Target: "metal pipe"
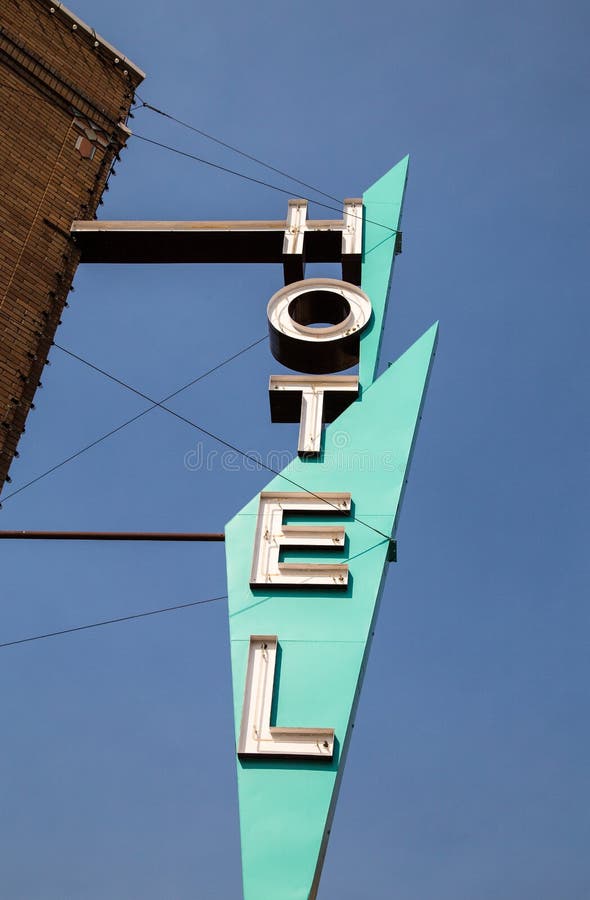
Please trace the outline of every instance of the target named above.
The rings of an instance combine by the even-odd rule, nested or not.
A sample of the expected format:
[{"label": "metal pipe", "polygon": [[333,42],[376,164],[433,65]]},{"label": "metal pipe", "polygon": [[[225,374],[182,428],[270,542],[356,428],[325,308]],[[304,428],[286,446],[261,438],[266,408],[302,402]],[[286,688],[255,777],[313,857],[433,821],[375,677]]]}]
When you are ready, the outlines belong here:
[{"label": "metal pipe", "polygon": [[0,532],[0,539],[51,540],[83,540],[106,541],[172,541],[181,542],[185,541],[200,542],[225,541],[225,533],[181,533],[159,532],[104,532],[82,531],[61,531],[5,530]]}]

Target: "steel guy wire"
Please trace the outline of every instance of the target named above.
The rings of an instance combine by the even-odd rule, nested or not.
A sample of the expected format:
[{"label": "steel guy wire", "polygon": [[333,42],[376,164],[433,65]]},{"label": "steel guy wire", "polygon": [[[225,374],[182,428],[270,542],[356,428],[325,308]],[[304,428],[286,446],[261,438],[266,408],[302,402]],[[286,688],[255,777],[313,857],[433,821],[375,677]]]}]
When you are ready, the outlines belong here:
[{"label": "steel guy wire", "polygon": [[[112,381],[153,404],[171,415],[245,458],[253,462],[259,467],[267,470],[308,494],[320,500],[341,513],[343,511],[337,506],[329,502],[325,498],[295,481],[272,467],[185,416],[166,406],[162,402],[158,402],[141,391],[72,351],[54,342],[54,346],[62,352]],[[386,540],[391,540],[391,536],[386,534],[363,520],[355,517],[355,521],[366,527]]]},{"label": "steel guy wire", "polygon": [[0,649],[4,649],[9,647],[74,633],[109,625],[140,619],[168,612],[171,612],[211,603],[221,600],[227,599],[227,595],[220,595],[220,596],[157,609],[95,622],[83,625],[51,632],[34,635],[19,639],[6,642],[0,643]]},{"label": "steel guy wire", "polygon": [[239,148],[224,141],[205,131],[200,129],[195,126],[176,117],[169,113],[154,106],[146,101],[136,92],[136,96],[141,103],[132,108],[134,112],[138,109],[145,108],[182,126],[215,143],[267,169],[315,192],[337,203],[340,202],[339,198],[329,194],[310,184],[278,168]]},{"label": "steel guy wire", "polygon": [[[176,154],[211,167],[224,173],[236,176],[255,184],[263,186],[291,197],[293,192],[284,188],[227,167],[204,158],[137,133],[133,131],[133,137],[144,142],[161,148]],[[402,234],[400,230],[360,215],[348,213],[349,216],[385,229],[395,235]],[[342,209],[309,197],[301,197],[306,201],[331,210],[341,213]]]},{"label": "steel guy wire", "polygon": [[[17,488],[6,496],[1,498],[0,509],[5,501],[14,497],[99,444],[158,407],[158,403],[153,402],[150,406],[99,437],[29,481]],[[267,334],[226,359],[164,398],[160,401],[163,403],[175,397],[195,384],[207,377],[267,339]]]}]

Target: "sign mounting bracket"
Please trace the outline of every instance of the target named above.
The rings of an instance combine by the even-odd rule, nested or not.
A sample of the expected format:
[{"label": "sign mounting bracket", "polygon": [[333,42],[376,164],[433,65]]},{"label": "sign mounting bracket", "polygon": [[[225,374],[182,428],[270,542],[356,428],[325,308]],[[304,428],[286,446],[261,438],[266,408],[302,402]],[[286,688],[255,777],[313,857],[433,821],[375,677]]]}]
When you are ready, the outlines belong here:
[{"label": "sign mounting bracket", "polygon": [[307,199],[293,199],[289,201],[286,220],[204,221],[119,221],[77,220],[72,223],[71,235],[81,254],[80,262],[132,264],[162,263],[278,263],[284,266],[285,285],[304,278],[305,263],[342,263],[343,280],[359,285],[361,278],[363,211],[362,198],[344,199],[343,219],[307,219]]}]

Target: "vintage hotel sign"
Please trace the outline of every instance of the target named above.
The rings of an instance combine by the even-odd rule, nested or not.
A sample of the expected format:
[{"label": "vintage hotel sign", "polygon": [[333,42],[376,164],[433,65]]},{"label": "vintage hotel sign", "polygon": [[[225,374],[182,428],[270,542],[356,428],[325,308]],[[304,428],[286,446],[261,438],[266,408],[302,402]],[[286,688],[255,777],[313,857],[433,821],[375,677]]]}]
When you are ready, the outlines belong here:
[{"label": "vintage hotel sign", "polygon": [[[307,221],[307,202],[291,199],[286,220],[279,222],[75,222],[72,230],[86,262],[283,262],[286,285],[270,299],[267,311],[272,354],[295,374],[270,376],[269,392],[272,421],[299,423],[298,456],[240,511],[226,527],[229,611],[244,893],[245,900],[309,900],[316,895],[386,570],[395,553],[395,530],[436,342],[436,324],[377,379],[376,374],[394,256],[399,248],[399,229],[407,172],[407,157],[357,200],[345,200],[342,221]],[[305,262],[342,262],[342,279],[303,279]],[[337,374],[358,365],[358,375]]]},{"label": "vintage hotel sign", "polygon": [[[435,325],[377,379],[376,371],[407,172],[405,159],[356,202],[345,207],[343,239],[343,275],[361,284],[329,279],[297,280],[276,293],[267,306],[272,355],[299,374],[270,377],[270,408],[273,421],[300,421],[298,456],[233,518],[226,529],[229,606],[244,890],[245,900],[305,900],[315,898],[386,570],[394,547],[388,539],[394,533],[436,342]],[[359,364],[358,376],[333,374]],[[292,242],[301,246],[305,232],[298,231]],[[333,324],[314,329],[314,322]],[[374,223],[388,224],[392,232]]]}]

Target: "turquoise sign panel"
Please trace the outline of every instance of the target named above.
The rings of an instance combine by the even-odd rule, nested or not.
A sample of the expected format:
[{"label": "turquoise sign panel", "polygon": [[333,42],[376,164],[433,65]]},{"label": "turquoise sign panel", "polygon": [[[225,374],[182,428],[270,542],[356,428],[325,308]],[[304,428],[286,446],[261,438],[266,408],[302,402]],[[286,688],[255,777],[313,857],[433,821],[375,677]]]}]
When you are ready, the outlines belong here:
[{"label": "turquoise sign panel", "polygon": [[[268,492],[309,492],[310,498],[328,492],[350,492],[352,499],[350,515],[284,515],[284,523],[337,524],[345,527],[346,539],[338,554],[291,548],[284,555],[284,562],[347,562],[350,573],[344,591],[300,585],[287,589],[250,586],[260,498],[257,494],[226,526],[226,541],[232,670],[236,733],[240,733],[246,693],[251,690],[249,659],[252,636],[276,636],[277,645],[272,702],[271,726],[298,729],[334,729],[334,754],[327,758],[283,758],[240,755],[237,760],[244,900],[309,900],[315,898],[388,560],[436,344],[436,324],[374,381],[394,248],[390,239],[388,247],[370,244],[363,262],[363,289],[372,297],[374,313],[373,331],[363,337],[360,371],[366,378],[361,396],[325,430],[322,454],[314,459],[295,459],[264,488]],[[406,159],[368,192],[387,208],[373,214],[377,220],[399,222],[407,165]]]},{"label": "turquoise sign panel", "polygon": [[408,173],[409,157],[407,156],[363,194],[364,222],[361,288],[370,296],[373,309],[373,319],[361,337],[361,354],[359,368],[359,377],[361,389],[372,383],[376,374],[396,251],[401,243],[399,232]]}]

